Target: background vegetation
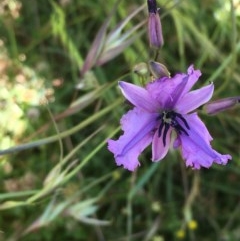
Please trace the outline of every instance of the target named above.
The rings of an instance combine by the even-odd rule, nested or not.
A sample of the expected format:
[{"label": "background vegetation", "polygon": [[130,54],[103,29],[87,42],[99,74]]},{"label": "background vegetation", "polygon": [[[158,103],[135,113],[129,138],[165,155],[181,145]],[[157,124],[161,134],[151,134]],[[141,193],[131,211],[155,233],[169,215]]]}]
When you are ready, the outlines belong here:
[{"label": "background vegetation", "polygon": [[[238,107],[211,117],[200,110],[200,114],[214,138],[212,145],[220,152],[232,154],[233,160],[226,166],[216,166],[198,171],[187,168],[178,151],[172,150],[161,163],[150,163],[151,154],[150,147],[141,157],[141,167],[133,173],[116,166],[112,154],[107,150],[106,139],[119,137],[119,119],[128,108],[117,87],[117,80],[123,80],[139,84],[150,80],[150,73],[139,76],[140,63],[146,63],[155,56],[149,46],[146,32],[147,8],[145,1],[135,0],[122,1],[110,0],[79,1],[75,0],[0,0],[0,146],[1,150],[0,165],[1,191],[0,240],[14,241],[81,240],[150,240],[154,241],[173,240],[215,240],[224,241],[240,240],[240,127],[240,113]],[[158,0],[161,14],[165,43],[158,60],[166,65],[172,74],[179,72],[186,72],[187,67],[192,63],[203,72],[200,86],[214,80],[215,88],[213,99],[240,95],[239,49],[240,9],[239,1],[230,0],[174,1]],[[86,58],[91,48],[93,54]],[[125,20],[125,25],[118,24]],[[94,43],[97,32],[99,36]]]}]

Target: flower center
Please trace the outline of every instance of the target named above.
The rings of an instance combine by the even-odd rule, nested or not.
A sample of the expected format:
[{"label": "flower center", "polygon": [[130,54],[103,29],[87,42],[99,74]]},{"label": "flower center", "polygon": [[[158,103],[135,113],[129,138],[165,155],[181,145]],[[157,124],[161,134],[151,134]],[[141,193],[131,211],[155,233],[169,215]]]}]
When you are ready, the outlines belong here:
[{"label": "flower center", "polygon": [[[160,127],[159,125],[158,131],[158,135],[159,139],[162,135],[163,144],[165,147],[166,143],[166,139],[167,133],[170,127],[174,128],[178,134],[182,134],[183,133],[187,135],[188,135],[187,129],[188,131],[190,128],[185,118],[180,114],[173,111],[164,111],[159,115],[158,120],[161,120]],[[163,131],[163,136],[162,134]]]}]

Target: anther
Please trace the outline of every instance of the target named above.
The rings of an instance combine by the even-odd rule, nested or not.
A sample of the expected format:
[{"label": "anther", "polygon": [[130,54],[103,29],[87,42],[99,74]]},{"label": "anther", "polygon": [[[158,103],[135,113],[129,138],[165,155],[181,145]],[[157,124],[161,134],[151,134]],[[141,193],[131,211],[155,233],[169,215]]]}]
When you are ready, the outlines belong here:
[{"label": "anther", "polygon": [[168,130],[169,132],[170,127],[174,128],[178,134],[182,134],[183,133],[186,135],[188,135],[188,133],[184,127],[178,122],[181,121],[185,127],[189,130],[190,128],[185,118],[180,114],[173,111],[164,111],[158,116],[157,120],[160,120],[161,122],[158,129],[158,137],[160,138],[162,134],[162,130],[163,132],[163,136],[162,138],[164,147],[166,144],[166,139]]}]

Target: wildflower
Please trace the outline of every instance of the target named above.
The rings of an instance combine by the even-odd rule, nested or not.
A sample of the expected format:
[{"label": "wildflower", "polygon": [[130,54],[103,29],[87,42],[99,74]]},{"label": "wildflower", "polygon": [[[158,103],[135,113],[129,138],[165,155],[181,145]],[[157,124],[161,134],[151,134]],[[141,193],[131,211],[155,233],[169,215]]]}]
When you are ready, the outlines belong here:
[{"label": "wildflower", "polygon": [[148,21],[148,32],[150,45],[151,47],[160,48],[164,43],[162,32],[162,28],[160,19],[158,11],[156,4],[156,0],[149,0],[147,1],[148,5],[148,10],[149,14]]},{"label": "wildflower", "polygon": [[135,170],[140,164],[138,160],[139,154],[152,142],[152,161],[156,162],[162,160],[166,155],[170,146],[171,134],[173,130],[177,133],[173,144],[174,148],[180,147],[183,158],[186,160],[186,165],[199,170],[201,166],[207,168],[211,166],[214,162],[220,164],[226,164],[231,155],[223,155],[213,150],[210,144],[212,138],[204,124],[200,119],[194,110],[209,100],[213,93],[214,87],[212,83],[197,90],[189,91],[196,82],[202,73],[198,70],[194,70],[193,66],[189,66],[187,74],[180,73],[171,78],[165,77],[156,80],[147,84],[146,89],[123,81],[119,82],[119,86],[126,99],[132,103],[135,107],[122,117],[121,123],[124,134],[117,140],[108,140],[108,149],[114,154],[117,165],[122,165],[127,169],[131,171]]},{"label": "wildflower", "polygon": [[237,104],[239,104],[240,102],[240,96],[236,96],[238,97],[232,97],[226,98],[211,102],[207,104],[206,105],[206,112],[209,114],[216,114],[220,112],[228,109],[231,108]]},{"label": "wildflower", "polygon": [[185,231],[183,229],[179,229],[176,233],[177,234],[175,234],[178,239],[184,239],[186,235]]},{"label": "wildflower", "polygon": [[112,177],[114,180],[119,180],[121,176],[121,173],[117,170],[113,172]]},{"label": "wildflower", "polygon": [[198,226],[198,224],[196,220],[192,220],[187,223],[189,224],[187,224],[189,229],[192,230],[196,230]]}]

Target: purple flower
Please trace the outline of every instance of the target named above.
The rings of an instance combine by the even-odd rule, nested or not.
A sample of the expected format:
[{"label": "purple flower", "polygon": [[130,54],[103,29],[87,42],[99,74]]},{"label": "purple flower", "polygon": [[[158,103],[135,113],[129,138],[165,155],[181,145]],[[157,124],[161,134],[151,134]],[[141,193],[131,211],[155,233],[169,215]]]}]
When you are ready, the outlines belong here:
[{"label": "purple flower", "polygon": [[211,166],[213,162],[225,165],[231,157],[230,155],[223,155],[212,149],[210,142],[212,139],[207,129],[194,110],[205,103],[211,98],[214,88],[213,83],[199,89],[191,91],[190,90],[202,73],[198,70],[194,70],[193,66],[189,66],[187,74],[177,74],[172,78],[164,77],[150,83],[144,88],[125,82],[119,82],[119,86],[126,99],[136,106],[122,117],[121,123],[124,134],[117,140],[108,140],[108,148],[114,155],[118,166],[122,165],[127,169],[131,171],[135,170],[140,164],[138,160],[138,155],[152,142],[152,161],[156,162],[162,160],[166,155],[169,149],[171,142],[171,134],[175,131],[173,146],[175,148],[179,147],[183,157],[186,161],[186,165],[199,170],[201,166],[207,168]]}]

